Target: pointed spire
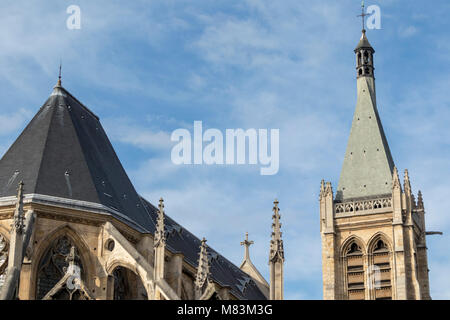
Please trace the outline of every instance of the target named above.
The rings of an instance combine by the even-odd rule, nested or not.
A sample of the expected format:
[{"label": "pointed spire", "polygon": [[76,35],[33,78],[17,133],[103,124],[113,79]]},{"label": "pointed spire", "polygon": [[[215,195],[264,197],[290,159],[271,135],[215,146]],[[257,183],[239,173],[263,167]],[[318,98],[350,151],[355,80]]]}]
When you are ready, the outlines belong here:
[{"label": "pointed spire", "polygon": [[275,198],[273,210],[274,213],[272,217],[273,221],[272,226],[272,237],[270,243],[269,263],[270,269],[270,279],[269,298],[272,300],[283,300],[283,289],[284,275],[283,271],[284,257],[284,252],[281,228],[279,209],[278,204],[280,203]]},{"label": "pointed spire", "polygon": [[424,208],[423,197],[421,192],[419,189],[418,194],[417,206],[419,209],[423,209]]},{"label": "pointed spire", "polygon": [[162,197],[161,197],[159,201],[158,209],[158,215],[157,219],[155,235],[154,240],[154,245],[155,247],[161,244],[165,244],[166,242],[165,229],[164,214],[165,216],[164,209],[164,201]]},{"label": "pointed spire", "polygon": [[273,210],[274,213],[272,217],[273,221],[272,226],[272,236],[270,244],[270,251],[269,262],[275,262],[279,261],[284,262],[284,252],[280,220],[281,218],[279,211],[280,210],[278,206],[279,202],[275,198]]},{"label": "pointed spire", "polygon": [[321,183],[320,190],[319,199],[322,199],[325,195],[325,182],[322,178]]},{"label": "pointed spire", "polygon": [[254,244],[254,241],[249,241],[248,236],[248,232],[246,232],[245,238],[246,239],[242,242],[239,243],[245,247],[244,261],[250,260],[249,247]]},{"label": "pointed spire", "polygon": [[163,279],[165,274],[165,249],[166,239],[164,217],[164,199],[160,197],[158,209],[159,207],[158,214],[156,224],[156,229],[154,235],[154,279],[156,280]]},{"label": "pointed spire", "polygon": [[336,200],[343,201],[352,199],[386,195],[392,191],[391,186],[394,163],[377,108],[374,72],[374,50],[368,41],[364,29],[358,45],[355,49],[357,78],[357,101],[344,160],[336,194]]},{"label": "pointed spire", "polygon": [[195,283],[196,291],[200,293],[202,289],[203,289],[206,282],[210,281],[210,263],[208,258],[207,247],[206,243],[207,241],[204,237],[201,242],[200,249],[196,278]]},{"label": "pointed spire", "polygon": [[331,196],[332,198],[333,194],[333,191],[331,182],[326,182],[325,191],[325,196]]},{"label": "pointed spire", "polygon": [[405,168],[404,175],[404,188],[405,192],[410,192],[411,190],[411,186],[409,176],[408,170],[406,169]]},{"label": "pointed spire", "polygon": [[401,189],[401,187],[398,171],[395,165],[394,167],[393,177],[392,180],[393,178],[392,188],[394,189],[398,188]]},{"label": "pointed spire", "polygon": [[412,208],[415,209],[417,208],[417,202],[416,202],[414,194],[411,194],[411,198]]},{"label": "pointed spire", "polygon": [[24,184],[22,180],[18,185],[18,190],[16,206],[14,216],[14,224],[13,226],[15,231],[19,234],[23,233],[24,225],[24,218],[23,199],[24,197],[23,192]]}]

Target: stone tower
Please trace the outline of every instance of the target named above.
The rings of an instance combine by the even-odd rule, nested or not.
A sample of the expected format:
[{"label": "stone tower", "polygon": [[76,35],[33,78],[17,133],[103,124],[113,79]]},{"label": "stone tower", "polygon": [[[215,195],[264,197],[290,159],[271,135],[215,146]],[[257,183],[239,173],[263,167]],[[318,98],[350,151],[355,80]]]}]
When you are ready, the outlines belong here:
[{"label": "stone tower", "polygon": [[320,191],[320,228],[322,237],[323,293],[324,299],[430,299],[425,225],[423,200],[420,190],[417,203],[412,192],[408,170],[404,171],[404,179],[402,187],[377,110],[374,71],[374,50],[370,44],[363,28],[361,38],[355,50],[357,77],[357,101],[350,134],[337,190],[334,195],[331,182],[322,181]]}]

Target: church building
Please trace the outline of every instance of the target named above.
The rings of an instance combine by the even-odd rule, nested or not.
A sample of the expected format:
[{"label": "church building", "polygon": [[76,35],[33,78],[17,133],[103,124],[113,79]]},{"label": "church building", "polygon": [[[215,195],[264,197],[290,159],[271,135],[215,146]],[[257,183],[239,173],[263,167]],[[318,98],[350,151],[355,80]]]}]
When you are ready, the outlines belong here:
[{"label": "church building", "polygon": [[430,299],[429,276],[427,257],[425,214],[423,198],[419,190],[417,197],[413,194],[409,172],[405,168],[402,183],[388,144],[377,108],[374,71],[374,51],[363,28],[361,38],[355,50],[356,62],[357,102],[345,156],[336,192],[334,193],[331,182],[322,181],[320,189],[320,228],[322,241],[323,289],[323,299],[360,300],[401,299]]},{"label": "church building", "polygon": [[121,164],[97,116],[63,87],[60,77],[50,96],[0,161],[0,299],[55,299],[74,300],[93,299],[108,300],[112,299],[203,300],[213,299],[236,300],[249,300],[282,299],[284,255],[278,202],[274,203],[273,227],[269,250],[270,284],[263,278],[250,259],[248,238],[242,243],[245,247],[245,257],[240,269],[197,237],[165,214],[163,199],[155,206],[138,194]]}]

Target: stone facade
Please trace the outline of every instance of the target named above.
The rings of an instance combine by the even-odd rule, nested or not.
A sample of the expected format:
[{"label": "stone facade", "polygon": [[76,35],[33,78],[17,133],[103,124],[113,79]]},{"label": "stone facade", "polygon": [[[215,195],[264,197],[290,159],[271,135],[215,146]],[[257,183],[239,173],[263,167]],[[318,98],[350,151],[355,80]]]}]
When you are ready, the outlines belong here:
[{"label": "stone facade", "polygon": [[[395,183],[391,196],[382,198],[362,199],[358,201],[336,202],[332,194],[331,183],[327,183],[328,190],[322,186],[320,194],[320,207],[322,243],[323,278],[323,291],[324,299],[430,299],[428,272],[425,222],[425,213],[422,200],[416,202],[406,182],[402,189],[399,183]],[[351,270],[352,264],[349,253],[353,244],[357,245],[361,253],[361,264],[362,268]],[[381,239],[386,248],[377,254],[377,245]],[[382,268],[378,268],[376,260],[380,260]],[[394,180],[398,180],[395,169]],[[355,280],[359,275],[360,279]]]},{"label": "stone facade", "polygon": [[320,228],[322,240],[323,288],[323,299],[350,299],[354,300],[371,299],[430,299],[426,239],[425,214],[422,196],[420,190],[416,201],[411,188],[409,173],[405,170],[402,186],[388,146],[376,105],[376,100],[373,56],[374,52],[364,30],[361,39],[355,50],[357,61],[357,103],[346,153],[337,190],[334,194],[331,182],[322,181],[319,200],[320,208]]},{"label": "stone facade", "polygon": [[[226,286],[221,285],[205,274],[203,279],[199,279],[199,269],[186,262],[182,253],[166,250],[161,242],[165,241],[164,236],[157,245],[152,234],[143,234],[112,217],[76,207],[72,204],[55,203],[56,199],[44,202],[24,196],[22,211],[35,216],[35,220],[20,269],[17,296],[20,300],[37,299],[61,299],[70,296],[74,299],[193,299],[240,299]],[[60,288],[54,289],[53,296],[39,295],[40,291],[46,293],[46,287],[56,285],[53,280],[55,270],[49,270],[48,265],[54,263],[58,267],[62,267],[56,275],[62,277],[70,264],[58,259],[58,255],[70,254],[66,249],[75,248],[76,264],[82,270],[79,280],[73,279],[81,284],[70,290],[65,282]],[[17,198],[0,199],[0,236],[11,247]],[[200,269],[207,268],[208,261],[205,240],[202,244]],[[49,256],[49,250],[53,250],[60,240],[68,241],[65,247],[61,246],[61,251]],[[266,281],[258,277],[258,286],[268,292],[269,288],[264,288]],[[6,263],[11,263],[13,259],[6,257]],[[157,260],[156,255],[164,255]],[[201,286],[196,285],[202,280]]]}]

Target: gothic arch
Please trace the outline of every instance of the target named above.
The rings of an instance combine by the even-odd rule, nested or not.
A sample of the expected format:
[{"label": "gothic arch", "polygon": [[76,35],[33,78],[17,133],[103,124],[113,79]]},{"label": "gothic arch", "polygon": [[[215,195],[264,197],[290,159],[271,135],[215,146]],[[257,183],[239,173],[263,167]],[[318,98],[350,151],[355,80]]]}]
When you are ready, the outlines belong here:
[{"label": "gothic arch", "polygon": [[31,268],[30,295],[31,299],[36,299],[37,295],[37,285],[38,269],[42,259],[55,241],[62,237],[66,236],[74,245],[78,251],[78,254],[83,265],[83,271],[84,273],[83,278],[88,288],[91,287],[91,283],[94,275],[95,275],[95,266],[90,251],[89,247],[86,243],[70,225],[66,224],[59,227],[54,230],[42,240],[37,245],[34,251]]},{"label": "gothic arch", "polygon": [[351,246],[354,243],[356,243],[361,249],[363,255],[367,254],[366,248],[364,244],[364,241],[359,237],[355,235],[352,235],[345,239],[341,246],[340,251],[340,255],[341,257],[345,257],[350,245]]},{"label": "gothic arch", "polygon": [[112,276],[114,271],[117,267],[122,267],[130,270],[136,274],[140,279],[142,283],[146,289],[148,295],[150,295],[150,292],[148,292],[146,282],[147,284],[146,277],[146,276],[140,272],[138,268],[133,264],[126,260],[121,258],[114,258],[111,260],[106,262],[105,269],[108,275],[108,276]]},{"label": "gothic arch", "polygon": [[[114,259],[106,264],[105,268],[108,275],[108,287],[109,295],[108,299],[120,300],[124,299],[135,300],[148,299],[150,293],[149,293],[144,281],[137,268],[132,264],[119,258],[120,259]],[[122,289],[119,295],[115,290],[119,287]]]},{"label": "gothic arch", "polygon": [[393,263],[393,253],[392,246],[387,236],[383,232],[378,232],[372,236],[368,243],[368,261],[370,268],[368,280],[370,285],[369,295],[371,299],[381,300],[392,299],[393,295],[392,284],[394,281],[392,269]]},{"label": "gothic arch", "polygon": [[377,232],[369,239],[367,249],[368,247],[368,253],[372,253],[378,241],[381,240],[386,244],[387,248],[391,253],[392,251],[392,246],[390,241],[388,237],[382,232]]},{"label": "gothic arch", "polygon": [[365,285],[366,281],[365,279],[366,273],[366,249],[362,240],[362,239],[354,235],[348,237],[341,246],[341,251],[342,273],[343,285],[345,289],[345,297],[350,300],[364,300],[366,295]]},{"label": "gothic arch", "polygon": [[0,291],[5,281],[7,267],[8,265],[9,248],[10,240],[9,242],[9,237],[6,237],[4,233],[0,231]]},{"label": "gothic arch", "polygon": [[116,268],[118,267],[122,267],[130,270],[139,275],[139,273],[137,269],[134,265],[123,259],[118,258],[114,258],[113,260],[107,262],[105,268],[108,275],[111,276]]}]

